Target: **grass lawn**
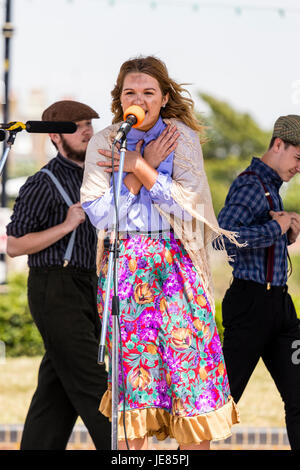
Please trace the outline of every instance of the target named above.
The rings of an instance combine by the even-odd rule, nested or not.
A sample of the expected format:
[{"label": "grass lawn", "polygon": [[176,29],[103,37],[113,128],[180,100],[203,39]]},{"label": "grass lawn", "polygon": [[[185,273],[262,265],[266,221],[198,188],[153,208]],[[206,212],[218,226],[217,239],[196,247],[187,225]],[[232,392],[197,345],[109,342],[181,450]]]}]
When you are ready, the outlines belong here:
[{"label": "grass lawn", "polygon": [[29,406],[32,395],[36,385],[38,368],[41,359],[38,357],[33,358],[25,357],[19,358],[7,358],[4,364],[0,364],[0,424],[12,424],[23,423]]},{"label": "grass lawn", "polygon": [[[40,361],[39,357],[34,358],[23,357],[19,358],[8,358],[4,364],[0,364],[0,424],[14,424],[23,423],[36,385],[38,368]],[[239,403],[239,408],[242,426],[253,426],[280,427],[285,426],[284,417],[283,404],[270,376],[263,363],[260,362],[251,378],[247,388]]]}]

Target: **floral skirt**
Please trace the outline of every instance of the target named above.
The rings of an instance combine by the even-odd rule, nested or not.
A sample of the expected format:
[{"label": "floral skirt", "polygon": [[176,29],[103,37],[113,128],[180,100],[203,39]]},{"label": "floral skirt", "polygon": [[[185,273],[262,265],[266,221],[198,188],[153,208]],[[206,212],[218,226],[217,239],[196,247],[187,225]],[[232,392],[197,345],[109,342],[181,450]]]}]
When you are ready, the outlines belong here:
[{"label": "floral skirt", "polygon": [[[180,444],[199,443],[204,440],[213,440],[224,439],[231,435],[231,426],[239,421],[237,409],[231,397],[221,345],[213,314],[198,274],[181,242],[171,234],[167,237],[154,239],[139,235],[120,241],[119,277],[120,321],[122,344],[122,362],[124,377],[125,391],[122,382],[121,359],[119,367],[119,422],[118,439],[124,439],[123,419],[124,399],[125,392],[125,417],[127,438],[132,439],[154,434],[159,440],[169,436],[175,438]],[[110,315],[107,337],[107,342],[109,357],[109,378],[108,389],[101,401],[100,410],[106,417],[111,417],[111,347],[112,323]],[[108,260],[108,252],[105,251],[99,276],[98,293],[98,309],[101,318],[104,306]]]}]

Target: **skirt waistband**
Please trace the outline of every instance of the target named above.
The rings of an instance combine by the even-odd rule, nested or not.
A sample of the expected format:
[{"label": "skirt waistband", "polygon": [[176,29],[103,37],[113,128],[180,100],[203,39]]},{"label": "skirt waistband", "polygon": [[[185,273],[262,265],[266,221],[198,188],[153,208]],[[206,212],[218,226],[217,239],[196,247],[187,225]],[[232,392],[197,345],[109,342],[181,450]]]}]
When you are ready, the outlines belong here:
[{"label": "skirt waistband", "polygon": [[[123,232],[125,231],[119,231],[119,234],[120,238],[130,238],[134,236],[145,236],[151,238],[156,238],[166,236],[174,235],[174,232],[172,228],[171,228],[167,230],[143,230],[129,231]],[[108,240],[110,238],[110,234],[108,232],[107,237]]]},{"label": "skirt waistband", "polygon": [[[145,236],[143,237],[151,238],[155,240],[160,239],[168,239],[172,237],[174,237],[174,233],[173,229],[169,229],[171,230],[165,230],[141,231],[137,231],[119,232],[119,240],[124,240],[140,236]],[[104,246],[105,248],[109,248],[110,242],[110,236],[108,233],[108,235],[104,240]]]}]

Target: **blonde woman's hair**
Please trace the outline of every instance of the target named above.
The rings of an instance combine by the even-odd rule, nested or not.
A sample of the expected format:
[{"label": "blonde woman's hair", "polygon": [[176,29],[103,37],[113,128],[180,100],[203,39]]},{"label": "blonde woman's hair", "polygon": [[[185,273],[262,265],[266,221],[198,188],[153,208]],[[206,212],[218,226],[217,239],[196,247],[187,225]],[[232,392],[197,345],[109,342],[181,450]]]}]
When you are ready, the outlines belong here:
[{"label": "blonde woman's hair", "polygon": [[183,93],[191,94],[181,85],[177,83],[169,77],[167,68],[163,61],[153,56],[147,57],[138,57],[127,61],[122,64],[118,75],[116,84],[111,93],[112,97],[112,102],[111,109],[114,116],[112,122],[116,123],[123,120],[123,112],[120,99],[123,87],[124,80],[127,74],[132,73],[145,73],[155,78],[158,82],[163,96],[169,93],[169,99],[165,107],[161,108],[161,113],[162,118],[173,118],[178,119],[197,132],[203,133],[203,127],[196,117],[194,110],[194,101],[189,97],[182,96]]}]

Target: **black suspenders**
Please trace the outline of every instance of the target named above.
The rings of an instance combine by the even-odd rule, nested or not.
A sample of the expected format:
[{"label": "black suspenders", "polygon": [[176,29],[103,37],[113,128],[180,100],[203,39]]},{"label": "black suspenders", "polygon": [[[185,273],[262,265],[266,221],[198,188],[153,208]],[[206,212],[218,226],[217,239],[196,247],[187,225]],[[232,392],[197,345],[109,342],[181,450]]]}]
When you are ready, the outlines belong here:
[{"label": "black suspenders", "polygon": [[[68,206],[70,207],[73,203],[68,195],[64,189],[61,185],[58,180],[50,170],[44,168],[39,171],[46,173],[51,179],[59,192]],[[65,268],[68,264],[71,258],[75,239],[76,231],[76,229],[74,229],[69,240],[67,248],[64,257],[64,261],[63,265]]]}]

